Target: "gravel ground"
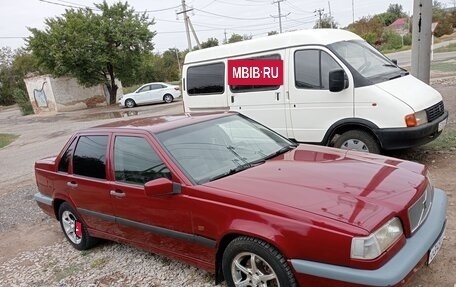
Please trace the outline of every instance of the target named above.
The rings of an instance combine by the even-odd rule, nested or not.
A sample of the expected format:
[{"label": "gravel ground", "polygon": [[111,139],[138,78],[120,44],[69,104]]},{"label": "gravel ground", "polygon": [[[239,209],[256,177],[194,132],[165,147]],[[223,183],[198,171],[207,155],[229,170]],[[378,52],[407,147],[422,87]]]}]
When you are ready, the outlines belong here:
[{"label": "gravel ground", "polygon": [[[31,251],[24,252],[0,265],[0,286],[59,286],[147,286],[151,287],[182,286],[214,286],[215,278],[212,274],[186,264],[128,246],[106,241],[101,242],[91,250],[83,251],[76,250],[67,242],[62,232],[60,242]],[[6,232],[20,225],[48,224],[58,226],[59,223],[43,213],[33,199],[33,194],[38,191],[34,184],[20,188],[16,191],[0,197],[0,232]]]}]

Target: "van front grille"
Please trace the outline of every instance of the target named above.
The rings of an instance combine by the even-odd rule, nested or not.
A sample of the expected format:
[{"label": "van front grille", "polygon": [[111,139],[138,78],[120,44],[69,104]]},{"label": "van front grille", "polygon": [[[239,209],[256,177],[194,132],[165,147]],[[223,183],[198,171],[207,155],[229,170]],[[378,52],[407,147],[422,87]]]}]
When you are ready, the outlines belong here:
[{"label": "van front grille", "polygon": [[444,111],[444,105],[443,101],[440,101],[440,102],[426,109],[425,109],[428,121],[428,122],[432,122],[433,121],[442,115],[443,115]]}]

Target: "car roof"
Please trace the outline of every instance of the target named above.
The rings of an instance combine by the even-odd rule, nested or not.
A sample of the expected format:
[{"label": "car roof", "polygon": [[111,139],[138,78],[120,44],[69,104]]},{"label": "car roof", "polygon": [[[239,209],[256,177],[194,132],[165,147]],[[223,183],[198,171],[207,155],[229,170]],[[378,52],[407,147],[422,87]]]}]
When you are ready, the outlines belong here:
[{"label": "car roof", "polygon": [[79,131],[79,133],[89,132],[92,133],[95,131],[106,132],[144,130],[153,133],[158,133],[163,131],[170,130],[189,125],[214,119],[238,114],[234,112],[223,112],[221,113],[199,113],[194,115],[188,114],[181,114],[150,117],[140,118],[118,121],[97,126],[84,130]]}]

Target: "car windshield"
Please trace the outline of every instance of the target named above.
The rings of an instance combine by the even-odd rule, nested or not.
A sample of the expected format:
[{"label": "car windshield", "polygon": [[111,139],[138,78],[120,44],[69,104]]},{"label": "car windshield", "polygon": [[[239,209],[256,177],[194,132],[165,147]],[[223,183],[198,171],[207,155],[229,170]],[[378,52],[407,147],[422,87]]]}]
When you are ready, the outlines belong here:
[{"label": "car windshield", "polygon": [[262,163],[267,159],[293,149],[296,145],[280,135],[257,123],[239,115],[231,115],[225,117],[198,123],[159,133],[157,136],[162,145],[168,152],[178,166],[197,184],[201,184],[228,176]]},{"label": "car windshield", "polygon": [[329,45],[330,49],[335,53],[362,76],[367,79],[379,82],[399,77],[408,74],[404,69],[400,68],[390,60],[366,42],[359,40],[353,41],[343,41],[334,43]]}]

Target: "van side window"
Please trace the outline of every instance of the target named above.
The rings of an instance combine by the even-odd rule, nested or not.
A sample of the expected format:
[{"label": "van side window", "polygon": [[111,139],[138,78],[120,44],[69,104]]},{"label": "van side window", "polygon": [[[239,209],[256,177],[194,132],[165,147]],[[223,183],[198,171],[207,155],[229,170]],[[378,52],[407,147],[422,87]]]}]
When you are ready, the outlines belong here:
[{"label": "van side window", "polygon": [[188,67],[187,71],[187,87],[188,95],[193,96],[197,95],[214,94],[220,94],[224,93],[225,79],[225,67],[224,63],[216,63],[212,64]]},{"label": "van side window", "polygon": [[295,52],[294,58],[295,72],[295,85],[297,88],[308,89],[312,89],[329,90],[329,72],[338,69],[342,69],[340,66],[330,55],[323,51],[317,50],[301,50]]},{"label": "van side window", "polygon": [[[230,90],[234,93],[250,92],[259,91],[275,90],[279,88],[281,86],[277,85],[275,86],[265,85],[230,85]],[[275,54],[271,55],[266,55],[257,57],[249,58],[246,59],[259,59],[263,60],[272,59],[280,59],[280,55],[278,54]]]}]

